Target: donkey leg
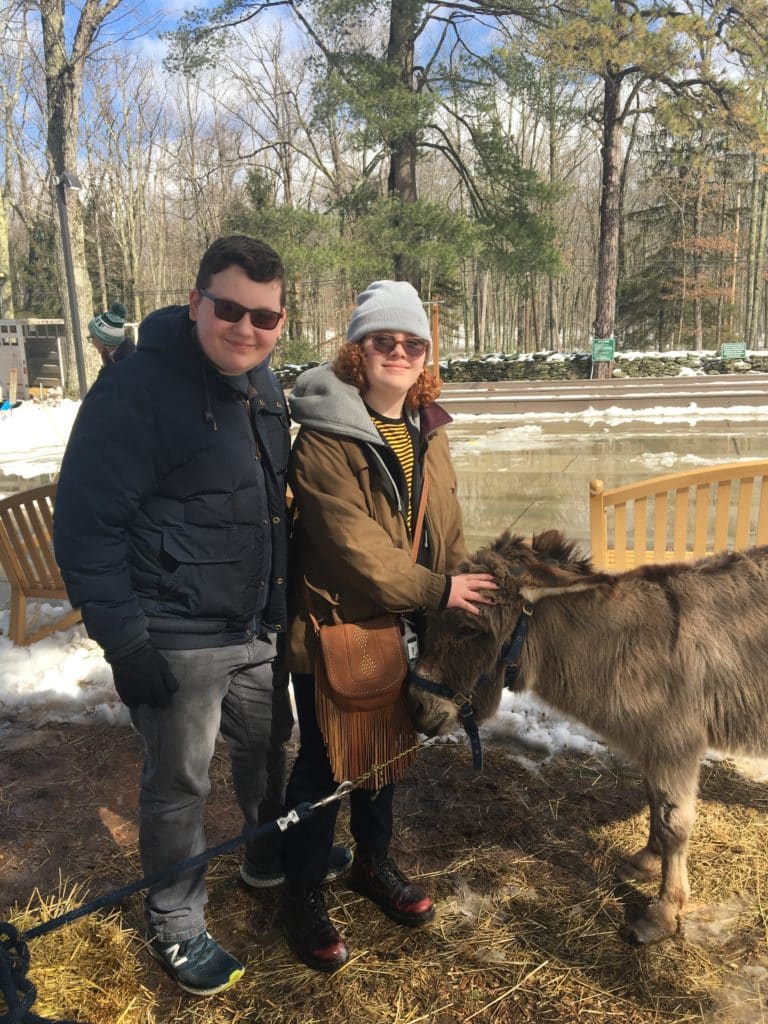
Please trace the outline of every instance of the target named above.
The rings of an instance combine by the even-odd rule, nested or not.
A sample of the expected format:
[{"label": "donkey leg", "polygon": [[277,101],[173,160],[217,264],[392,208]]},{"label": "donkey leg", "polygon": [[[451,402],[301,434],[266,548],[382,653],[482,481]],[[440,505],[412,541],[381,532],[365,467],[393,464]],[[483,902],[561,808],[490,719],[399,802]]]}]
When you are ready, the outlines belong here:
[{"label": "donkey leg", "polygon": [[625,858],[616,869],[616,876],[623,881],[646,881],[661,876],[661,844],[658,837],[660,809],[655,799],[655,792],[645,777],[644,782],[650,812],[649,835],[646,845],[635,853]]},{"label": "donkey leg", "polygon": [[626,927],[625,934],[632,941],[644,944],[660,940],[677,932],[679,915],[689,898],[689,886],[687,870],[687,849],[689,836],[695,817],[696,786],[698,775],[698,759],[695,764],[678,769],[673,780],[665,779],[663,783],[650,778],[649,785],[652,792],[652,806],[655,810],[652,831],[661,848],[662,876],[659,894],[638,918]]}]

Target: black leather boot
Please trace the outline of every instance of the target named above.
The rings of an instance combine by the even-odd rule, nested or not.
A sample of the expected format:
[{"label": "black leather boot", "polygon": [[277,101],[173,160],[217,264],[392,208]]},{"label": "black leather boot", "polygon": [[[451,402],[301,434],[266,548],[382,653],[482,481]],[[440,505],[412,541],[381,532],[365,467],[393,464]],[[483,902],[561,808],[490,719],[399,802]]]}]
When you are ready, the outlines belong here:
[{"label": "black leather boot", "polygon": [[400,870],[388,854],[366,857],[356,851],[349,877],[349,887],[371,900],[380,907],[385,914],[398,923],[407,926],[418,926],[426,923],[434,917],[435,909],[430,899],[421,887],[411,882]]},{"label": "black leather boot", "polygon": [[329,918],[322,885],[308,886],[287,881],[282,895],[282,925],[289,944],[301,962],[316,970],[330,973],[344,965],[349,957],[348,948]]}]

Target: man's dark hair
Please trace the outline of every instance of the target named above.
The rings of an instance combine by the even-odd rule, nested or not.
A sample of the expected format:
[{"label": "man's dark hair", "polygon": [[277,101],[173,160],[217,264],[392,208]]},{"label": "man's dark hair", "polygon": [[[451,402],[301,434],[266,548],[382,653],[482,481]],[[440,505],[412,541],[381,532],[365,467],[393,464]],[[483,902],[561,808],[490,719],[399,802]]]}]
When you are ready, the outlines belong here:
[{"label": "man's dark hair", "polygon": [[259,282],[279,281],[280,285],[280,305],[285,306],[285,268],[279,256],[270,246],[258,239],[244,235],[231,235],[214,240],[202,257],[197,274],[196,289],[208,288],[212,276],[234,265],[239,266],[251,280]]}]

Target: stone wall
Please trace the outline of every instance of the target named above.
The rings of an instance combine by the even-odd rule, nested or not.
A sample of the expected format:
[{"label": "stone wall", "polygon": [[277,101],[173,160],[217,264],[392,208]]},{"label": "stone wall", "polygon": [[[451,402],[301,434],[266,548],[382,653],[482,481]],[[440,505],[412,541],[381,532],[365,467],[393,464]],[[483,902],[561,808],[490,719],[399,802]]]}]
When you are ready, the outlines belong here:
[{"label": "stone wall", "polygon": [[[441,362],[441,378],[447,382],[483,382],[526,379],[535,380],[590,379],[592,369],[591,355],[583,352],[563,353],[541,352],[521,355],[491,355],[478,359],[449,359]],[[768,351],[747,352],[745,359],[723,361],[715,352],[676,351],[668,353],[648,352],[617,353],[613,365],[613,377],[650,377],[677,376],[682,373],[717,374],[756,372],[768,372]],[[290,387],[300,372],[316,363],[301,366],[287,365],[275,370],[284,387]]]}]

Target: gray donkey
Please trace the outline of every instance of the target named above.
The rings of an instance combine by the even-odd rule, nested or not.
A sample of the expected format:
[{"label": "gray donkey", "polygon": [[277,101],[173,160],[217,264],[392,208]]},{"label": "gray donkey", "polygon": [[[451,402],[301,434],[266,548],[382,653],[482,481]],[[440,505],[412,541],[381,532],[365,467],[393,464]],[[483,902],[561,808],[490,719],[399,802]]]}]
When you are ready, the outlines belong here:
[{"label": "gray donkey", "polygon": [[[521,622],[527,621],[527,633],[520,649],[514,689],[529,690],[560,712],[587,725],[644,772],[650,808],[650,833],[646,846],[627,861],[622,877],[662,877],[659,895],[625,931],[630,940],[645,944],[673,935],[689,895],[687,844],[694,817],[700,758],[708,748],[755,755],[768,752],[768,547],[710,557],[692,563],[646,566],[618,574],[598,573],[557,530],[527,540],[507,533],[476,553],[461,571],[490,571],[500,587],[476,616],[454,608],[430,615],[417,673],[471,699],[479,722],[495,714],[505,679],[501,653]],[[432,736],[457,728],[457,702],[428,693],[411,684],[409,698],[416,728]]]}]

